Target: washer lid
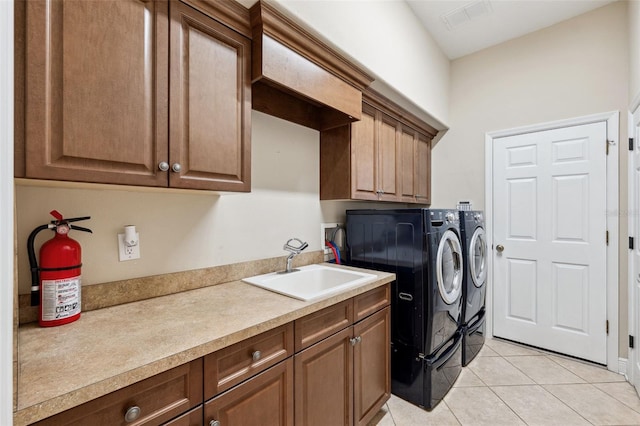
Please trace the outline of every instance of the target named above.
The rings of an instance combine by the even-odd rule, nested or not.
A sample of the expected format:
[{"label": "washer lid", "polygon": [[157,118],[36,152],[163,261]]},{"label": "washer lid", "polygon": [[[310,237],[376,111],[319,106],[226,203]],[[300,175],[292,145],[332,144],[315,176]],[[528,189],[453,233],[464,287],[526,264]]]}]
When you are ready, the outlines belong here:
[{"label": "washer lid", "polygon": [[476,287],[480,287],[486,282],[487,268],[487,248],[485,232],[482,227],[476,228],[470,241],[468,256],[468,261],[470,268],[470,272],[473,282]]},{"label": "washer lid", "polygon": [[451,230],[447,230],[443,235],[438,248],[436,262],[436,274],[439,291],[442,298],[447,304],[453,304],[460,297],[463,274],[463,261],[461,244],[458,235]]}]

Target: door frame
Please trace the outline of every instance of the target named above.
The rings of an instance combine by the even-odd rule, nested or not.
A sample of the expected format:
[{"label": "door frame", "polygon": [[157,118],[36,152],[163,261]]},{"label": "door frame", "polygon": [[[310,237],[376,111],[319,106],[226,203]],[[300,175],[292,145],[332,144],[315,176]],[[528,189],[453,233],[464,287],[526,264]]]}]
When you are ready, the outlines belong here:
[{"label": "door frame", "polygon": [[606,275],[607,279],[607,318],[609,322],[609,332],[607,336],[607,368],[612,371],[619,372],[620,368],[618,359],[619,323],[618,297],[619,267],[618,257],[619,243],[618,211],[619,207],[618,182],[619,134],[619,111],[603,113],[555,121],[485,133],[485,207],[487,244],[489,249],[488,264],[486,305],[488,314],[486,320],[487,336],[493,337],[493,256],[493,152],[494,140],[499,138],[580,125],[602,122],[606,122],[607,128],[607,139],[609,143],[609,154],[606,160],[606,169],[607,190],[606,199],[606,225],[609,232],[609,243],[607,247]]},{"label": "door frame", "polygon": [[[639,309],[635,304],[636,294],[634,258],[633,250],[629,249],[628,254],[628,331],[629,336],[637,336],[638,330],[636,330],[636,315],[640,314]],[[636,199],[634,184],[634,150],[629,149],[628,154],[628,174],[627,178],[628,186],[628,202],[627,215],[628,233],[630,237],[636,235],[634,216],[638,214],[638,209],[640,204],[640,200]],[[635,139],[636,122],[640,122],[640,93],[638,93],[631,102],[628,113],[628,138],[634,138],[634,144],[639,143]],[[627,380],[636,388],[637,382],[640,378],[635,376],[634,371],[634,367],[638,359],[638,350],[636,344],[636,348],[629,348],[626,369]]]},{"label": "door frame", "polygon": [[14,186],[13,174],[14,126],[13,120],[14,78],[14,1],[0,1],[0,69],[0,98],[8,101],[0,103],[0,140],[4,141],[0,145],[0,207],[0,255],[0,313],[0,424],[11,425],[13,420],[14,396],[13,382],[14,366],[13,362],[14,336],[14,281],[13,277],[14,263]]}]

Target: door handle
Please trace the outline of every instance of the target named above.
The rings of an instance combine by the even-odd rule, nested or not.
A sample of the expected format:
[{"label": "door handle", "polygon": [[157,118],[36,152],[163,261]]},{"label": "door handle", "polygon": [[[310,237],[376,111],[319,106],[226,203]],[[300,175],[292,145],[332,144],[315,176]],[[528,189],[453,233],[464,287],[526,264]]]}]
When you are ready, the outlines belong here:
[{"label": "door handle", "polygon": [[499,244],[499,245],[496,246],[496,249],[498,253],[502,253],[504,250],[504,246]]}]

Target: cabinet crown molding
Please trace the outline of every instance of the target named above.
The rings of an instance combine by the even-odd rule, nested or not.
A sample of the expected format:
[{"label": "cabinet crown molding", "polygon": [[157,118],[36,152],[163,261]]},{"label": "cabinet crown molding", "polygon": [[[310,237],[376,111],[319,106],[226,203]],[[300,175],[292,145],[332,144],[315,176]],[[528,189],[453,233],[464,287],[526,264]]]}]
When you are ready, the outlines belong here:
[{"label": "cabinet crown molding", "polygon": [[259,1],[250,8],[251,25],[254,39],[259,38],[264,34],[279,42],[306,58],[319,65],[323,68],[361,91],[370,85],[374,79],[368,72],[355,64],[326,43],[278,10],[269,2]]}]

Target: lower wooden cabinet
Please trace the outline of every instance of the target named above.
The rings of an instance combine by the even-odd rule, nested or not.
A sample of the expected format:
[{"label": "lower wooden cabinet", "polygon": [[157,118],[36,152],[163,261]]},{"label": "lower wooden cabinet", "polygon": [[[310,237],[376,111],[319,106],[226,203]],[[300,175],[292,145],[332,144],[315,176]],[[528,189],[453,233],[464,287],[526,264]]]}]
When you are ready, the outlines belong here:
[{"label": "lower wooden cabinet", "polygon": [[366,425],[390,397],[390,284],[378,288],[237,343],[183,365],[159,374],[41,421],[36,425],[78,425],[104,426],[122,425],[219,426]]},{"label": "lower wooden cabinet", "polygon": [[227,426],[237,425],[284,426],[293,425],[293,358],[288,359],[276,365],[235,387],[225,392],[205,403],[205,412],[204,425]]},{"label": "lower wooden cabinet", "polygon": [[[383,308],[348,327],[295,354],[295,425],[366,425],[374,417],[390,396],[390,324],[389,291],[388,286],[364,294],[353,299],[352,303],[357,307],[349,311],[359,313],[369,312],[382,304]],[[327,320],[327,315],[321,311],[301,319],[307,322],[316,315]],[[325,328],[330,328],[331,324],[325,324]]]}]

